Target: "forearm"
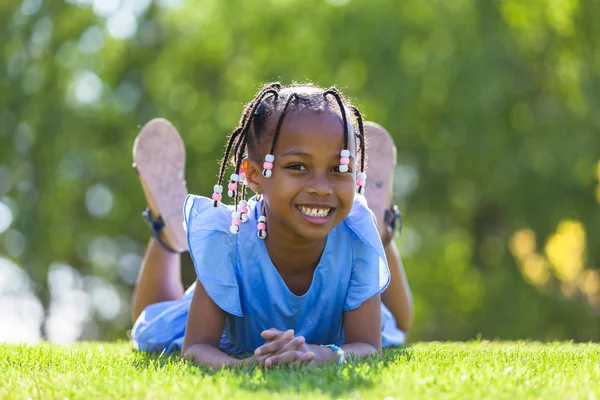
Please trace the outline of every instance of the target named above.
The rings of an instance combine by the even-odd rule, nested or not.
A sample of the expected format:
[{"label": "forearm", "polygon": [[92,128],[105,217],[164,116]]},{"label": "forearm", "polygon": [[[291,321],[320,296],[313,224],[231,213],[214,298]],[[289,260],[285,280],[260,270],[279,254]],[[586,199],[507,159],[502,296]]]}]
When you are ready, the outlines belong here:
[{"label": "forearm", "polygon": [[[350,354],[359,359],[378,352],[378,350],[373,346],[366,343],[356,342],[343,345],[341,347],[344,351],[347,358]],[[317,364],[322,364],[331,361],[339,361],[338,355],[329,347],[311,344],[307,346],[315,355],[313,362]]]},{"label": "forearm", "polygon": [[188,347],[182,351],[182,358],[188,359],[192,359],[195,363],[203,366],[219,368],[223,366],[232,367],[241,367],[254,364],[254,357],[250,357],[245,359],[237,359],[230,356],[211,345],[205,344],[195,344]]},{"label": "forearm", "polygon": [[385,248],[385,252],[391,275],[390,283],[386,290],[382,293],[381,297],[382,301],[390,311],[395,318],[398,328],[405,332],[409,330],[411,325],[413,314],[413,305],[411,292],[397,247],[393,239]]}]

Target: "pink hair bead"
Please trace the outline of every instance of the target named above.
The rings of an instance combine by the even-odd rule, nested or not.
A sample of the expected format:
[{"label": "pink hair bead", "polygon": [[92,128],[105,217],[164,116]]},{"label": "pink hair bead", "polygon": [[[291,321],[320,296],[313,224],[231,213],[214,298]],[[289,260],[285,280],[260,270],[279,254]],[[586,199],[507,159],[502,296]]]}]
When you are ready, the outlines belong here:
[{"label": "pink hair bead", "polygon": [[263,164],[263,168],[262,175],[266,178],[270,178],[272,174],[272,171],[274,159],[274,155],[268,153],[265,157],[265,161]]},{"label": "pink hair bead", "polygon": [[258,222],[257,229],[260,230],[266,230],[266,224],[264,222],[260,222],[259,224]]},{"label": "pink hair bead", "polygon": [[228,185],[228,189],[232,191],[236,191],[237,187],[237,183],[233,182],[230,182]]},{"label": "pink hair bead", "polygon": [[366,185],[366,181],[361,179],[358,179],[357,182],[357,186],[364,186]]},{"label": "pink hair bead", "polygon": [[232,225],[240,226],[241,221],[239,220],[241,219],[232,219]]},{"label": "pink hair bead", "polygon": [[222,197],[221,193],[213,193],[212,198],[215,201],[221,201]]},{"label": "pink hair bead", "polygon": [[243,201],[240,201],[238,208],[239,209],[241,222],[247,222],[248,220],[248,218],[249,210],[247,206],[247,202],[245,200],[241,200]]},{"label": "pink hair bead", "polygon": [[340,158],[340,164],[345,165],[349,165],[349,163],[350,161],[348,157],[344,157]]}]

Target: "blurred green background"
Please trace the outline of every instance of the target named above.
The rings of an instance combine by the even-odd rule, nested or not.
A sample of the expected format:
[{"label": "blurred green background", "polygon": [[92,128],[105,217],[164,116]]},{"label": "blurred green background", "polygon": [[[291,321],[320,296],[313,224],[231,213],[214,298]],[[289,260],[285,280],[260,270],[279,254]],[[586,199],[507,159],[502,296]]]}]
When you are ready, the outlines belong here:
[{"label": "blurred green background", "polygon": [[[371,119],[388,128],[398,145],[398,166],[395,177],[395,200],[404,214],[404,231],[399,243],[415,300],[416,315],[411,340],[456,340],[477,338],[600,340],[600,24],[600,2],[589,0],[432,1],[282,0],[2,0],[0,10],[0,342],[50,340],[66,344],[79,339],[124,339],[130,326],[130,297],[149,232],[140,215],[145,203],[132,163],[131,148],[139,127],[152,118],[162,116],[175,123],[188,147],[187,181],[190,192],[210,195],[227,135],[236,124],[243,106],[266,81],[311,81],[323,86],[337,85]],[[187,256],[183,265],[186,287],[194,278],[193,267]]]}]

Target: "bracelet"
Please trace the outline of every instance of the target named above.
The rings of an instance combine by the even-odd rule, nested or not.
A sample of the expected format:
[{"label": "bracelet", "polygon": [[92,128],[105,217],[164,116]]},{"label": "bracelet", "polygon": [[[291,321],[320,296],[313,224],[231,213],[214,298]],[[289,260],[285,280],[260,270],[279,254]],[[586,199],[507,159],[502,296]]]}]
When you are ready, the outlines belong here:
[{"label": "bracelet", "polygon": [[327,345],[322,345],[322,347],[327,347],[331,349],[337,354],[338,358],[338,365],[340,365],[344,363],[345,361],[345,353],[343,349],[334,344],[331,344]]}]

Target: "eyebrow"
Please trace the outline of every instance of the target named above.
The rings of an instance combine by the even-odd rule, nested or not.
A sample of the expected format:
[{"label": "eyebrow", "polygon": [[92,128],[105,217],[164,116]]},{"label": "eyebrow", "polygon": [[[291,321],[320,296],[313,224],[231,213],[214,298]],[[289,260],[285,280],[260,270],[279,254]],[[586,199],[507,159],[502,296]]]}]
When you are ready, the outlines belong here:
[{"label": "eyebrow", "polygon": [[[286,152],[281,155],[281,157],[290,156],[303,156],[311,158],[314,157],[309,153],[304,151],[293,149],[291,150]],[[335,154],[330,158],[340,158],[339,154],[335,155]],[[349,159],[354,159],[354,156],[350,155]]]}]

